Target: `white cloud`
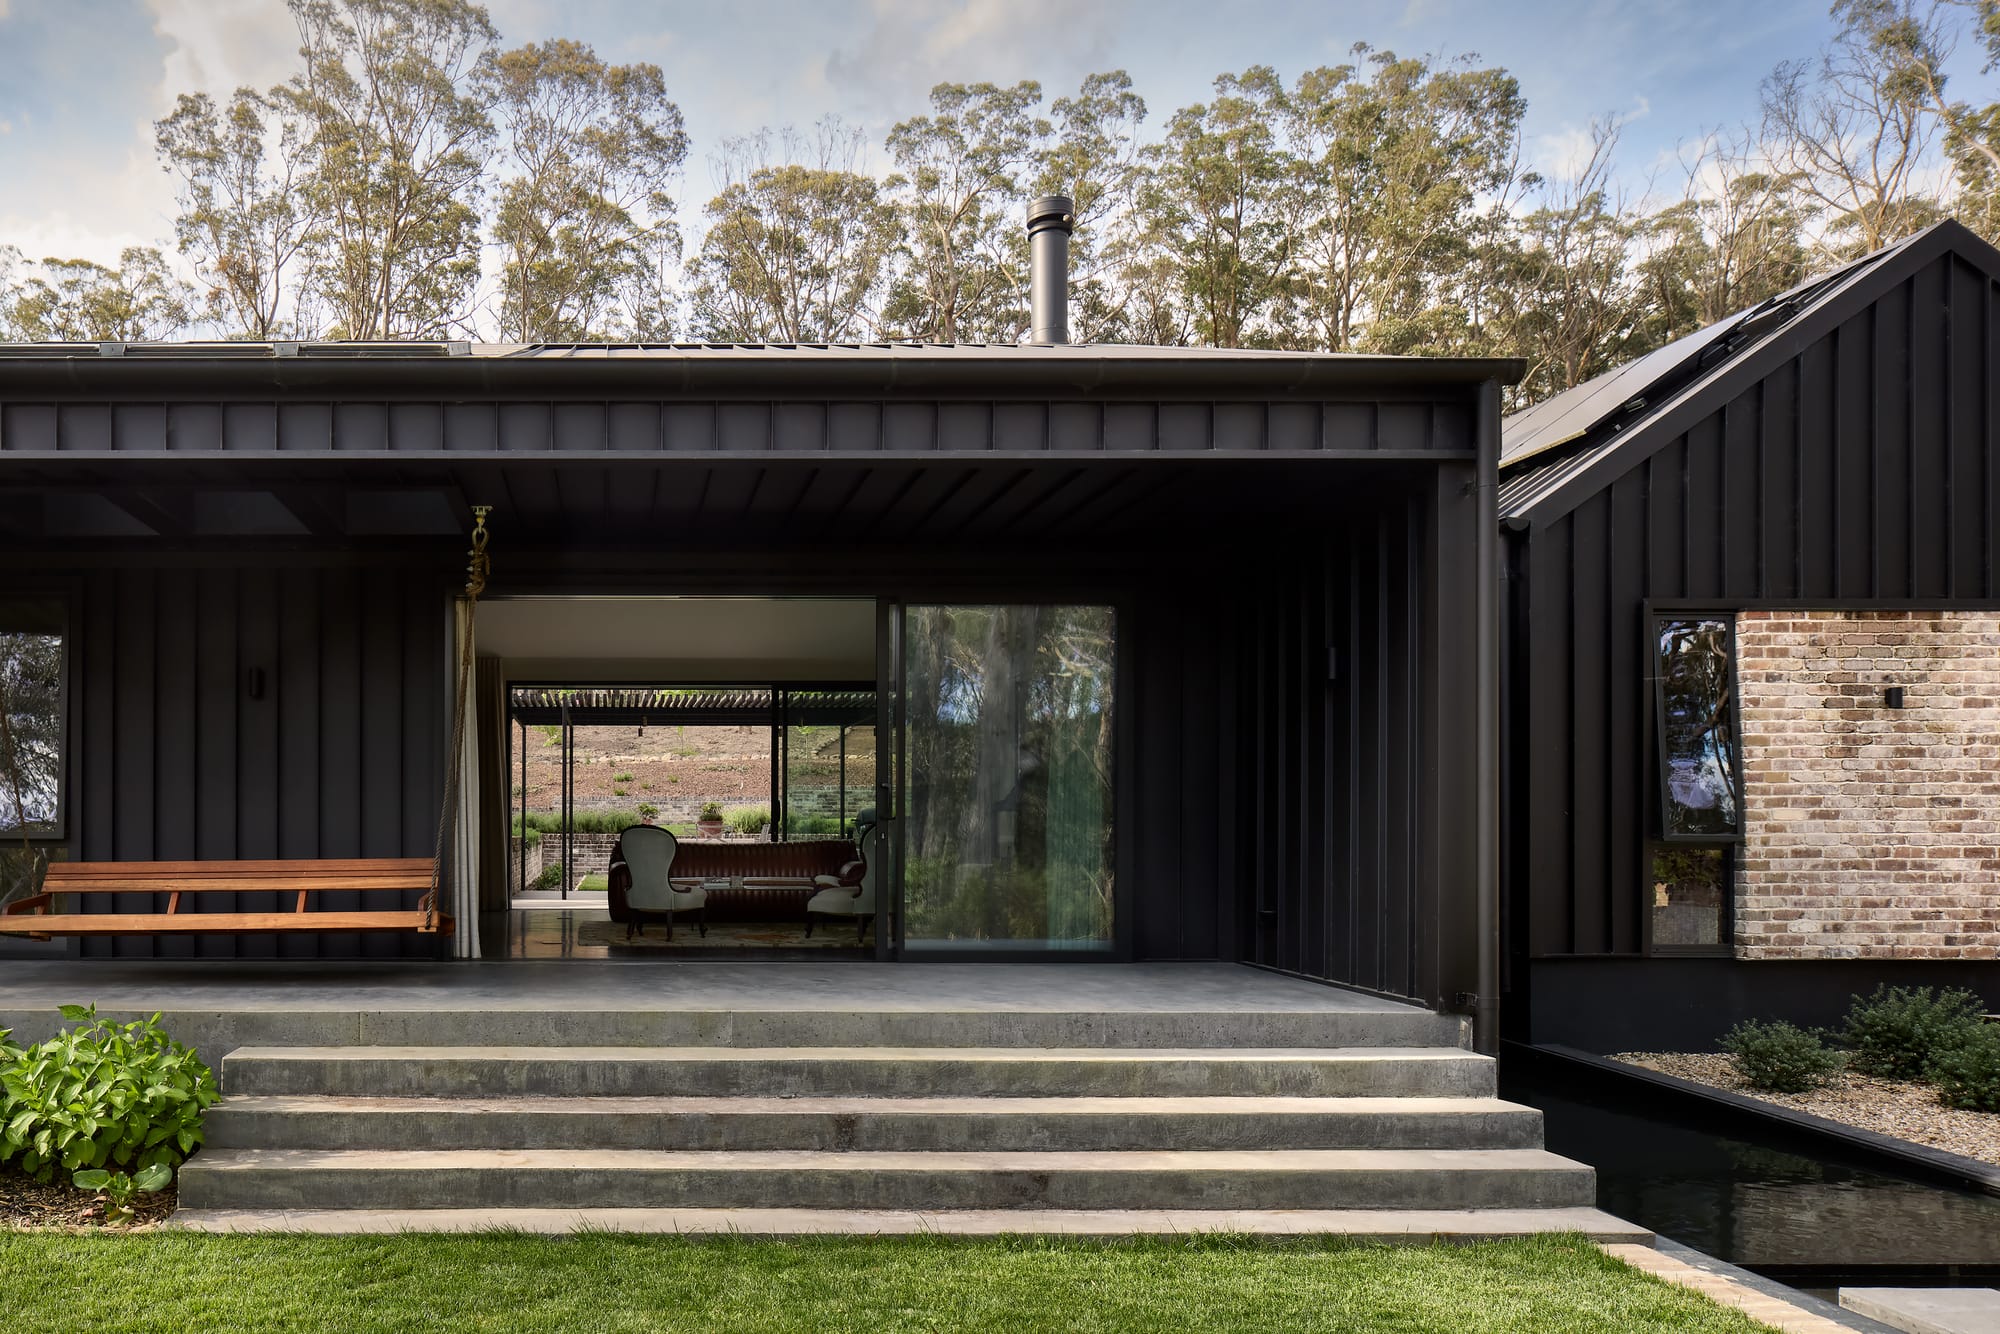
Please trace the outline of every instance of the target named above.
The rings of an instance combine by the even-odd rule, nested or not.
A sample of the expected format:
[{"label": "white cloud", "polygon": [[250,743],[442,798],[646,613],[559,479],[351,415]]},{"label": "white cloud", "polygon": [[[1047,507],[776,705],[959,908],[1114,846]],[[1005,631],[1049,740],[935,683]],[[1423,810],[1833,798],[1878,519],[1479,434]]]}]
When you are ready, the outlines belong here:
[{"label": "white cloud", "polygon": [[824,80],[849,104],[875,115],[900,117],[923,105],[930,88],[939,82],[1012,82],[1025,78],[1038,78],[1052,97],[1109,59],[1114,35],[1127,19],[1129,0],[957,0],[914,7],[903,0],[870,0],[865,25],[854,41],[833,50],[822,64]]},{"label": "white cloud", "polygon": [[266,0],[145,0],[156,33],[170,44],[161,66],[163,113],[175,95],[184,91],[206,91],[220,100],[241,85],[264,89],[288,77],[297,63],[298,34],[284,6]]}]

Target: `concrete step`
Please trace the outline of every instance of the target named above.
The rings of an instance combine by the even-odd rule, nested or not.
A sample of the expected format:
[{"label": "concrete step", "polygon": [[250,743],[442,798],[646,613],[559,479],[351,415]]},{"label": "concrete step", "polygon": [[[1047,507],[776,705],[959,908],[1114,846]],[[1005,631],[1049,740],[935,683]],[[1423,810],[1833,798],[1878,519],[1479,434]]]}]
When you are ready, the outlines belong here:
[{"label": "concrete step", "polygon": [[214,1149],[190,1159],[181,1172],[180,1201],[188,1209],[678,1208],[924,1209],[1534,1209],[1588,1207],[1594,1204],[1594,1173],[1585,1166],[1539,1150],[1355,1150],[1029,1152],[700,1152],[628,1150],[388,1150]]},{"label": "concrete step", "polygon": [[1534,1109],[1489,1098],[1325,1097],[556,1097],[376,1098],[316,1095],[230,1096],[209,1113],[204,1134],[209,1148],[359,1149],[572,1149],[910,1151],[1188,1149],[1541,1148],[1541,1114]]},{"label": "concrete step", "polygon": [[[211,1060],[236,1046],[424,1046],[846,1047],[877,1044],[905,1047],[1195,1047],[1225,1045],[1320,1048],[1470,1045],[1467,1019],[1371,998],[1349,1010],[1192,1008],[1188,1010],[1026,1009],[1004,993],[979,1008],[888,1008],[841,1002],[839,991],[828,990],[825,1008],[776,1009],[683,1007],[658,999],[623,1009],[560,1006],[467,1008],[419,1002],[400,1007],[287,1008],[281,1004],[223,1009],[164,1007],[166,1029]],[[17,1041],[37,1041],[53,1033],[61,1021],[51,1012],[0,1006],[0,1027],[15,1027]],[[104,1007],[107,1017],[142,1017],[163,1006],[152,1004],[141,1011]]]},{"label": "concrete step", "polygon": [[220,1077],[225,1093],[245,1095],[312,1094],[389,1097],[814,1095],[903,1096],[1407,1096],[1492,1097],[1496,1088],[1492,1059],[1450,1047],[1096,1049],[843,1047],[835,1048],[583,1047],[557,1051],[533,1047],[375,1047],[245,1047],[225,1056]]},{"label": "concrete step", "polygon": [[796,1237],[819,1235],[1058,1235],[1096,1237],[1204,1233],[1277,1237],[1328,1235],[1384,1242],[1497,1239],[1551,1232],[1580,1233],[1598,1242],[1651,1244],[1651,1232],[1592,1208],[1570,1207],[1535,1210],[1061,1210],[1015,1209],[966,1211],[655,1208],[355,1210],[320,1209],[294,1210],[181,1209],[165,1224],[168,1228],[207,1232],[290,1232],[352,1234],[508,1230],[552,1236],[586,1230],[646,1233]]}]

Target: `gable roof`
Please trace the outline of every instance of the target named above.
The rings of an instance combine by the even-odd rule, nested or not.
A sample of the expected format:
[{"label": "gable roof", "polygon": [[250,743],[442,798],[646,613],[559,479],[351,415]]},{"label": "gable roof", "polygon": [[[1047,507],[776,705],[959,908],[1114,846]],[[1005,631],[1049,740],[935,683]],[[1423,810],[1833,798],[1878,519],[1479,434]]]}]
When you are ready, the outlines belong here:
[{"label": "gable roof", "polygon": [[1517,531],[1557,520],[1672,441],[1689,426],[1745,390],[1919,270],[1944,255],[1953,253],[2000,282],[2000,252],[1954,220],[1949,219],[1665,346],[1504,419],[1499,512],[1504,525]]}]

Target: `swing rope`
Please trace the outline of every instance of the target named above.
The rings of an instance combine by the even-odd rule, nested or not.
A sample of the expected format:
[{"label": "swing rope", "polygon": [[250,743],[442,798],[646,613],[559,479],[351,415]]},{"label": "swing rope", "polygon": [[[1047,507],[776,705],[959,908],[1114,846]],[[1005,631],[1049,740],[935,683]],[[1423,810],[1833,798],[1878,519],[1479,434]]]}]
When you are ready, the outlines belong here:
[{"label": "swing rope", "polygon": [[435,932],[442,886],[445,847],[455,814],[462,775],[466,719],[474,661],[473,629],[479,597],[485,588],[491,565],[486,549],[490,534],[485,526],[491,506],[473,506],[476,527],[472,530],[464,598],[466,604],[465,633],[461,636],[458,675],[445,786],[436,833],[430,889],[423,901],[424,919],[422,930],[427,933]]}]

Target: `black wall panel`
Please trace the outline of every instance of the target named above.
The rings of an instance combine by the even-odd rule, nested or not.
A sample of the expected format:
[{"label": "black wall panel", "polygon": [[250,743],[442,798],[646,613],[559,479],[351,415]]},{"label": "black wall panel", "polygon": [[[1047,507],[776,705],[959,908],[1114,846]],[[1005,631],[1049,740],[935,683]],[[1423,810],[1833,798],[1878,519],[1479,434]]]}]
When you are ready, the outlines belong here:
[{"label": "black wall panel", "polygon": [[[95,860],[173,860],[283,857],[426,856],[432,851],[443,760],[447,585],[444,579],[390,569],[190,566],[101,570],[86,577],[74,648],[80,675],[74,855]],[[433,942],[393,935],[124,937],[83,941],[83,953],[100,957],[384,957],[431,954]],[[281,909],[277,896],[215,897],[186,907]],[[115,896],[120,911],[158,910],[153,895]],[[367,906],[391,906],[396,895],[381,895]]]}]

